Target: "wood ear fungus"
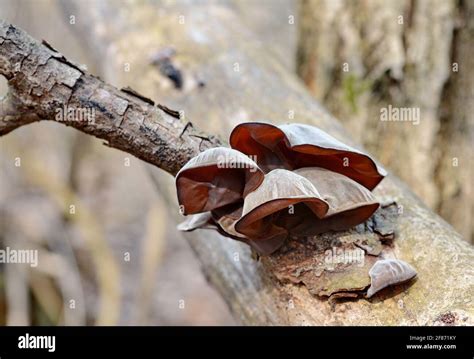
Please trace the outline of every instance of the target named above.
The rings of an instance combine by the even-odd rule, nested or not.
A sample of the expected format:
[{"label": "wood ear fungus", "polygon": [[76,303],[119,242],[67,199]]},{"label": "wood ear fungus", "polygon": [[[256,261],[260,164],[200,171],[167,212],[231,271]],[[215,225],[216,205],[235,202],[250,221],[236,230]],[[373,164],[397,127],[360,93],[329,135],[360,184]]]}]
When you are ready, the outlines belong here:
[{"label": "wood ear fungus", "polygon": [[342,143],[315,127],[298,124],[276,126],[265,123],[250,122],[238,125],[229,137],[232,149],[220,147],[208,150],[191,159],[179,172],[176,177],[178,200],[184,214],[207,213],[180,224],[180,230],[191,230],[199,226],[216,229],[225,236],[247,243],[261,254],[270,254],[279,248],[288,237],[311,236],[333,230],[346,230],[367,220],[380,205],[370,191],[384,178],[385,172],[366,154]]},{"label": "wood ear fungus", "polygon": [[305,232],[306,235],[312,235],[330,231],[336,231],[345,230],[364,222],[378,209],[379,203],[371,192],[360,184],[341,174],[317,167],[307,167],[293,171],[298,174],[306,178],[317,188],[323,199],[328,203],[329,207],[328,211],[323,218],[307,228]]},{"label": "wood ear fungus", "polygon": [[206,150],[190,160],[178,173],[176,177],[176,184],[178,197],[178,201],[182,209],[182,213],[186,215],[209,211],[223,206],[237,202],[242,199],[249,193],[256,189],[264,179],[264,174],[257,164],[247,156],[235,150],[222,147]]},{"label": "wood ear fungus", "polygon": [[235,127],[230,136],[230,143],[231,147],[243,153],[259,157],[259,164],[265,172],[277,168],[283,168],[292,170],[304,167],[321,167],[344,175],[361,184],[371,191],[386,175],[386,171],[381,167],[368,155],[341,142],[318,128],[302,124],[288,124],[277,126],[268,123],[250,122],[241,124]]},{"label": "wood ear fungus", "polygon": [[[305,178],[287,170],[275,169],[266,175],[264,180],[259,188],[249,194],[244,200],[242,216],[235,224],[235,230],[256,242],[271,240],[276,245],[280,246],[288,236],[293,226],[297,226],[301,220],[300,216],[294,212],[296,208],[304,208],[315,218],[321,218],[325,216],[329,207],[312,183]],[[278,248],[272,248],[273,252]]]},{"label": "wood ear fungus", "polygon": [[381,290],[391,285],[404,282],[416,276],[417,272],[412,266],[402,260],[392,259],[384,259],[376,262],[369,271],[369,275],[371,279],[371,284],[367,292],[368,299]]}]

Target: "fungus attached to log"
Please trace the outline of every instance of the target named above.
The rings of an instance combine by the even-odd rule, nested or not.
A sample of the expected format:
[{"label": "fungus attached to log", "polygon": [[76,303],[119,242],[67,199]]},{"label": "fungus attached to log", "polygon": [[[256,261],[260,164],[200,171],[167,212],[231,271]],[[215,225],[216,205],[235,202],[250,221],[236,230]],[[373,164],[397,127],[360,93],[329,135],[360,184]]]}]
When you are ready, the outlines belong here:
[{"label": "fungus attached to log", "polygon": [[[281,245],[288,236],[292,228],[299,225],[305,216],[311,215],[314,219],[324,217],[329,208],[328,204],[322,199],[319,193],[309,180],[290,171],[280,169],[276,169],[267,174],[261,186],[247,196],[244,201],[242,216],[235,225],[236,231],[256,241],[272,240]],[[277,249],[272,247],[272,252]]]},{"label": "fungus attached to log", "polygon": [[230,204],[237,202],[243,198],[247,194],[257,188],[263,180],[264,174],[257,164],[248,157],[237,151],[227,148],[220,147],[207,150],[190,160],[178,173],[176,177],[176,184],[179,203],[182,209],[183,214],[194,214],[209,211]]},{"label": "fungus attached to log", "polygon": [[369,275],[371,279],[371,284],[367,292],[367,297],[369,298],[379,291],[391,285],[404,282],[416,276],[416,270],[409,264],[403,261],[395,259],[386,259],[377,261],[369,271]]},{"label": "fungus attached to log", "polygon": [[235,224],[242,215],[243,205],[244,203],[240,202],[235,204],[229,205],[212,211],[212,217],[219,231],[226,236],[239,240],[244,240],[247,238],[242,234],[238,233],[235,229]]},{"label": "fungus attached to log", "polygon": [[317,189],[323,198],[329,205],[329,210],[322,220],[317,221],[311,226],[307,226],[304,233],[306,235],[312,235],[326,232],[331,230],[336,231],[345,230],[364,222],[376,211],[379,206],[378,202],[374,196],[369,190],[358,183],[345,176],[322,168],[314,167],[307,167],[293,171],[296,173],[308,179]]},{"label": "fungus attached to log", "polygon": [[238,205],[232,205],[211,212],[215,221],[216,229],[223,235],[245,243],[252,247],[257,252],[261,255],[267,255],[272,253],[280,247],[281,247],[286,239],[286,235],[278,235],[280,234],[266,236],[265,239],[260,238],[248,237],[242,233],[240,233],[235,229],[235,225],[242,216],[243,210],[243,205],[241,204],[239,208]]},{"label": "fungus attached to log", "polygon": [[[368,155],[343,144],[315,127],[297,124],[274,126],[270,124],[253,122],[239,125],[234,129],[230,137],[230,144],[235,149],[219,148],[207,150],[192,159],[181,169],[176,178],[178,200],[184,214],[207,213],[191,218],[179,226],[183,230],[192,230],[198,226],[217,229],[221,234],[248,244],[261,254],[266,255],[272,253],[282,246],[286,239],[317,235],[329,231],[345,230],[364,222],[375,212],[379,205],[370,190],[378,184],[386,173]],[[251,155],[255,162],[247,156]]]},{"label": "fungus attached to log", "polygon": [[385,177],[386,172],[382,167],[378,166],[370,156],[339,141],[318,128],[302,124],[289,124],[277,126],[267,123],[251,122],[241,124],[235,127],[230,137],[230,143],[231,147],[248,155],[256,156],[262,169],[269,171],[275,168],[284,168],[292,170],[304,167],[322,167],[347,176],[371,190]]}]

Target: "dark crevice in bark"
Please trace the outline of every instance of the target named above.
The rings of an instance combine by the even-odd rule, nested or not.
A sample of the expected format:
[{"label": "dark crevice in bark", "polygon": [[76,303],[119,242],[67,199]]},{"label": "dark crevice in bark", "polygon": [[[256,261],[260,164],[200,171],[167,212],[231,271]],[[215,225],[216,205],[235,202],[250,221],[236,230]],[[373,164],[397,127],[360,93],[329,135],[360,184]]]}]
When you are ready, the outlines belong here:
[{"label": "dark crevice in bark", "polygon": [[409,31],[413,25],[413,21],[417,5],[416,0],[408,0],[406,9],[405,13],[406,17],[404,19],[402,41],[405,53],[406,54],[409,46],[408,41],[408,37]]},{"label": "dark crevice in bark", "polygon": [[[467,240],[474,242],[474,232],[471,225],[463,218],[472,218],[472,204],[467,200],[472,192],[469,183],[465,183],[466,180],[472,182],[472,155],[466,147],[473,141],[473,131],[469,116],[472,116],[472,86],[469,82],[472,77],[472,56],[474,49],[472,38],[474,32],[473,25],[473,12],[466,0],[458,0],[456,6],[455,23],[450,52],[450,74],[443,87],[438,113],[440,125],[437,135],[438,149],[434,178],[435,183],[441,195],[435,208],[443,216],[451,216],[456,220],[455,224],[461,232],[465,235]],[[458,66],[457,72],[453,70],[453,66]]]},{"label": "dark crevice in bark", "polygon": [[[454,88],[455,76],[458,76],[458,73],[451,71],[449,76],[444,84],[441,94],[438,110],[438,114],[440,123],[439,130],[437,134],[437,143],[439,143],[436,163],[434,170],[434,179],[437,186],[438,190],[442,190],[444,184],[440,176],[443,170],[443,163],[450,146],[453,128],[452,107],[452,99]],[[450,53],[450,61],[451,65],[458,61],[457,46],[459,39],[459,33],[460,29],[454,26],[453,31]],[[459,13],[462,13],[463,6],[462,4],[463,0],[459,0],[457,7]],[[439,213],[442,207],[442,201],[440,200],[436,205],[436,211]]]}]

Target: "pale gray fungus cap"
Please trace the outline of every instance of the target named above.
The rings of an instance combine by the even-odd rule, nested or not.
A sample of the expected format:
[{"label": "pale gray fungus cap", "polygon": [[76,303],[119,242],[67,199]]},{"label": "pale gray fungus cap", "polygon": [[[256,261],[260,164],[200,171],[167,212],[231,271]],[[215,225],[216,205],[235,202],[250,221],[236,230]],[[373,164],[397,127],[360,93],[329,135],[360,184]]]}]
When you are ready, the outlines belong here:
[{"label": "pale gray fungus cap", "polygon": [[402,260],[394,259],[384,259],[376,262],[369,271],[369,275],[371,279],[371,285],[367,292],[368,299],[381,290],[391,285],[404,282],[416,276],[417,272],[412,266]]}]

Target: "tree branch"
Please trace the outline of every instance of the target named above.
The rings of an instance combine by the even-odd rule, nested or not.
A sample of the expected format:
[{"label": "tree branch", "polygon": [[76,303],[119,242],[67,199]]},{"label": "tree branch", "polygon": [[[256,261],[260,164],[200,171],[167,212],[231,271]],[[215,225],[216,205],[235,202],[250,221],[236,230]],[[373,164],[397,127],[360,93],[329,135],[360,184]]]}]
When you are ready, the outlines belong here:
[{"label": "tree branch", "polygon": [[30,123],[41,120],[35,115],[27,114],[26,113],[22,114],[15,105],[12,105],[11,96],[9,95],[0,100],[0,136],[7,134],[17,128]]},{"label": "tree branch", "polygon": [[0,137],[21,126],[41,119],[59,122],[93,136],[106,140],[108,146],[116,148],[132,154],[174,175],[189,159],[201,150],[219,145],[220,141],[216,137],[204,135],[195,128],[175,117],[173,112],[161,105],[155,106],[153,101],[146,99],[130,89],[119,90],[105,83],[69,61],[45,42],[39,43],[19,29],[0,20],[0,74],[7,78],[9,91],[0,108]]}]

